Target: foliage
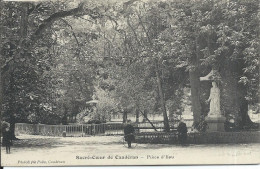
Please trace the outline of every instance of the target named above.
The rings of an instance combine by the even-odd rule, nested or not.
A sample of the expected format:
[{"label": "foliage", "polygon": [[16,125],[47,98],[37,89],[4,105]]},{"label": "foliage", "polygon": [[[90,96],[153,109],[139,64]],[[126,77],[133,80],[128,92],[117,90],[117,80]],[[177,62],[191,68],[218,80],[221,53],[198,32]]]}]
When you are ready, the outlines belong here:
[{"label": "foliage", "polygon": [[8,122],[4,121],[2,121],[1,124],[1,131],[3,131],[7,128],[11,126],[10,125]]},{"label": "foliage", "polygon": [[96,87],[95,90],[95,96],[97,97],[98,101],[97,105],[96,106],[97,110],[96,115],[92,115],[95,116],[91,119],[101,120],[99,121],[105,121],[111,119],[111,115],[112,113],[117,111],[118,104],[110,95],[110,93],[100,88]]},{"label": "foliage", "polygon": [[[53,123],[51,124],[74,122],[83,122],[83,118],[88,115],[91,120],[107,121],[112,113],[125,111],[133,113],[147,111],[151,113],[163,112],[165,124],[168,120],[166,109],[175,114],[181,114],[184,106],[190,98],[185,95],[186,88],[193,87],[191,71],[197,73],[195,79],[205,75],[212,69],[219,70],[221,78],[222,98],[222,110],[227,118],[245,119],[246,105],[251,104],[256,105],[259,101],[259,4],[257,0],[244,1],[240,0],[218,1],[209,0],[189,1],[113,1],[106,2],[100,1],[72,1],[28,2],[1,2],[4,6],[1,12],[1,23],[3,30],[1,36],[1,80],[4,95],[2,104],[3,118],[8,121],[38,123]],[[205,102],[207,90],[206,84],[202,84],[202,88],[198,89],[199,101],[202,107],[200,112],[204,117],[207,113],[207,106]],[[94,95],[98,101],[95,111],[87,111],[94,107],[87,107],[86,102],[92,100]]]}]

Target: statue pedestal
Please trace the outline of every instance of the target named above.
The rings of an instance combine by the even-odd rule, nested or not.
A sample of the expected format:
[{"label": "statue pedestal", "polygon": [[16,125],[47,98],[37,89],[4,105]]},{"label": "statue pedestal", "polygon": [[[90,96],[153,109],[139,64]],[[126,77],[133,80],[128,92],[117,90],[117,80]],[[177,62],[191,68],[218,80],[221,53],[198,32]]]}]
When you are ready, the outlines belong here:
[{"label": "statue pedestal", "polygon": [[214,116],[211,115],[211,116],[206,117],[205,120],[207,123],[208,127],[207,132],[223,132],[225,131],[224,126],[224,125],[226,118],[223,116],[222,115]]}]

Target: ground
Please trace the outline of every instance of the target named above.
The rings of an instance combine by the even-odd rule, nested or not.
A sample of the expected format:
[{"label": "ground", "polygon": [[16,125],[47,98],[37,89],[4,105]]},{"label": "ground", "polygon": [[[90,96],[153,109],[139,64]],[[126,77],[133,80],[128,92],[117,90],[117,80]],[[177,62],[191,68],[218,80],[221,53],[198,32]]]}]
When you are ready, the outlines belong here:
[{"label": "ground", "polygon": [[80,137],[53,137],[43,136],[21,135],[17,138],[22,139],[14,142],[14,146],[11,147],[11,154],[6,154],[4,146],[1,149],[2,166],[39,166],[89,165],[107,165],[118,164],[125,165],[148,164],[218,164],[222,163],[226,164],[237,163],[259,163],[260,155],[259,144],[224,144],[216,145],[212,144],[204,145],[189,145],[185,146],[161,144],[137,144],[136,147],[129,149],[123,145],[123,136],[102,136]]}]

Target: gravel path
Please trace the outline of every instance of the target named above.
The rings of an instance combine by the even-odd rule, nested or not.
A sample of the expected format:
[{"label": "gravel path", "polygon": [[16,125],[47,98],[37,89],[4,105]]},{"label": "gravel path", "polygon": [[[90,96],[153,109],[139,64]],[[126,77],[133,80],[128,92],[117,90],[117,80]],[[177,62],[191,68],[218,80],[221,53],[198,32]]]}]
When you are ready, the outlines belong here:
[{"label": "gravel path", "polygon": [[74,166],[81,165],[136,165],[147,164],[145,165],[168,164],[176,165],[183,164],[231,164],[236,163],[243,164],[260,162],[260,157],[259,144],[237,144],[233,145],[229,144],[213,145],[193,145],[185,146],[161,144],[139,144],[134,148],[129,149],[123,146],[123,136],[102,136],[80,137],[54,137],[21,135],[17,137],[22,140],[14,141],[14,146],[11,147],[11,154],[5,154],[5,147],[1,147],[1,158],[2,166],[63,166],[70,165]]}]

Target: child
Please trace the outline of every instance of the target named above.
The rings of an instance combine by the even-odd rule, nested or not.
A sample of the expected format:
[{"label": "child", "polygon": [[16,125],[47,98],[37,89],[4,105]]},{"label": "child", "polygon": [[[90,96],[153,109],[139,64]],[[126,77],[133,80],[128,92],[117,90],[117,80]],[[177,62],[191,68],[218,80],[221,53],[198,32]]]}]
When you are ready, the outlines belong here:
[{"label": "child", "polygon": [[3,146],[7,147],[6,148],[6,153],[9,154],[10,154],[10,146],[12,145],[11,134],[9,130],[9,127],[8,127],[4,129],[3,134]]}]

